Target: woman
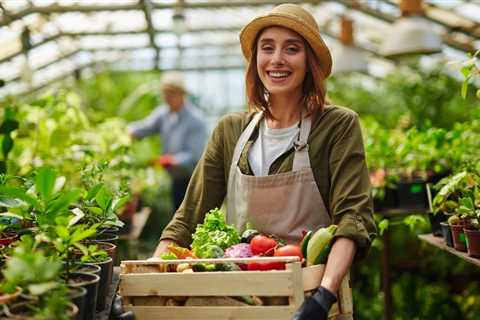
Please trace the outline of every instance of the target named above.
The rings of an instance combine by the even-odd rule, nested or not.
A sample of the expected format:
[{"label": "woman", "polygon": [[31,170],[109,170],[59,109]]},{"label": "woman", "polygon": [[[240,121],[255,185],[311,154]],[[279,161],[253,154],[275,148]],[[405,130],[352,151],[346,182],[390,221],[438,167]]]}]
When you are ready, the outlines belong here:
[{"label": "woman", "polygon": [[314,229],[334,222],[338,227],[321,286],[313,296],[307,299],[295,315],[295,319],[326,319],[330,307],[336,300],[335,293],[354,259],[365,255],[375,232],[368,174],[364,154],[361,132],[357,115],[348,109],[325,105],[325,79],[330,74],[332,62],[329,51],[320,36],[318,27],[312,15],[297,5],[282,4],[263,16],[257,17],[244,27],[240,35],[242,50],[249,63],[246,78],[246,86],[250,112],[227,115],[220,120],[193,175],[183,202],[173,219],[164,231],[154,256],[160,255],[171,242],[188,247],[196,225],[202,222],[205,212],[220,205],[227,198],[227,221],[242,231],[247,220],[258,230],[275,234],[291,242],[298,242],[304,229]]}]

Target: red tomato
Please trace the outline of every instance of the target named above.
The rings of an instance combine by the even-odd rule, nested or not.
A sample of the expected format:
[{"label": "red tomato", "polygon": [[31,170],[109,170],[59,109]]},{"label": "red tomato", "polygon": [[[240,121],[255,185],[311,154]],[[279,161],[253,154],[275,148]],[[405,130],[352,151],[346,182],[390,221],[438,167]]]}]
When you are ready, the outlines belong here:
[{"label": "red tomato", "polygon": [[301,258],[299,259],[303,259],[303,255],[300,247],[297,245],[296,245],[289,244],[284,246],[276,248],[274,252],[274,256],[297,256]]},{"label": "red tomato", "polygon": [[247,265],[247,270],[252,271],[258,271],[277,270],[284,270],[285,268],[285,263],[281,262],[249,262]]},{"label": "red tomato", "polygon": [[250,242],[251,249],[254,255],[265,255],[269,251],[273,251],[273,250],[278,244],[276,240],[267,236],[259,234],[261,235],[258,235],[254,236]]}]

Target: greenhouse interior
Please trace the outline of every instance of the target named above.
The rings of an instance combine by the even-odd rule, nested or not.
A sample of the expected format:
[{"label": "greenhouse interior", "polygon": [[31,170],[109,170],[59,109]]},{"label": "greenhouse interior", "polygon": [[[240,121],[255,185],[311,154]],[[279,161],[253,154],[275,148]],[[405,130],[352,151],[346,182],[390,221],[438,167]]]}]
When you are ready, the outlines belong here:
[{"label": "greenhouse interior", "polygon": [[[110,319],[246,319],[471,320],[480,318],[480,0],[471,0],[77,0],[0,0],[0,319],[75,320]],[[298,180],[291,186],[279,178],[288,176]],[[300,155],[306,155],[308,166],[299,168]],[[264,189],[268,179],[277,183]]]}]

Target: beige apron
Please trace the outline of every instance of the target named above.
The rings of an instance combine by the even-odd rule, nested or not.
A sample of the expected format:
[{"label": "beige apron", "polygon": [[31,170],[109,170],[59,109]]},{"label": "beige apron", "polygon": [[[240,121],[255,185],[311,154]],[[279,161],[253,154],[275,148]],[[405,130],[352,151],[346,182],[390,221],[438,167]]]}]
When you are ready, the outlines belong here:
[{"label": "beige apron", "polygon": [[315,230],[322,226],[331,225],[331,220],[315,181],[309,160],[307,140],[310,132],[311,124],[311,117],[302,118],[298,140],[294,143],[295,151],[292,171],[268,176],[253,176],[242,174],[238,166],[241,153],[259,121],[263,118],[263,112],[259,112],[253,118],[247,127],[242,133],[235,147],[229,175],[227,194],[227,222],[236,226],[238,231],[242,233],[248,221],[254,228],[262,232],[274,234],[290,243],[298,243],[302,236],[302,230]]}]

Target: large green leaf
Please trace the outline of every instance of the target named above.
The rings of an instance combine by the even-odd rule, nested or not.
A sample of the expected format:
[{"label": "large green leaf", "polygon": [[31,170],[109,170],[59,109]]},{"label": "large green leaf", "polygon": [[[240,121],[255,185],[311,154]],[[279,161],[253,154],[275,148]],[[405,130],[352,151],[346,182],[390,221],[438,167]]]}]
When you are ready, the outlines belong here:
[{"label": "large green leaf", "polygon": [[90,201],[91,200],[94,198],[104,185],[103,183],[100,183],[96,185],[89,190],[87,196],[86,195],[86,200]]},{"label": "large green leaf", "polygon": [[0,193],[3,197],[7,197],[15,199],[20,199],[34,207],[37,210],[41,208],[41,206],[37,199],[27,194],[25,190],[19,188],[15,188],[3,186],[0,186]]},{"label": "large green leaf", "polygon": [[42,168],[38,169],[37,174],[35,178],[35,186],[36,190],[40,193],[41,197],[46,202],[51,196],[55,186],[56,177],[56,173],[54,169],[46,166]]},{"label": "large green leaf", "polygon": [[28,285],[28,289],[32,295],[38,296],[43,294],[59,286],[60,284],[59,282],[53,281],[49,281],[51,282],[47,282],[38,284],[34,284]]},{"label": "large green leaf", "polygon": [[19,199],[14,199],[6,197],[2,195],[0,195],[0,207],[14,208],[17,207],[21,206],[24,202],[17,200]]},{"label": "large green leaf", "polygon": [[4,134],[8,134],[12,131],[16,130],[19,126],[19,122],[13,119],[6,119],[0,126],[0,133]]},{"label": "large green leaf", "polygon": [[6,161],[2,160],[0,160],[0,174],[5,174],[7,170],[6,165]]},{"label": "large green leaf", "polygon": [[89,228],[84,230],[82,229],[76,229],[72,236],[72,242],[75,243],[76,243],[83,240],[88,238],[96,234],[96,228]]},{"label": "large green leaf", "polygon": [[2,142],[2,148],[3,158],[6,159],[7,159],[9,152],[12,150],[13,146],[13,140],[9,134],[6,134]]},{"label": "large green leaf", "polygon": [[54,200],[49,203],[46,210],[48,214],[56,214],[65,210],[79,198],[82,193],[82,189],[75,189],[61,193],[61,195]]},{"label": "large green leaf", "polygon": [[109,210],[108,209],[110,208],[113,199],[111,194],[105,186],[103,186],[97,193],[95,197],[95,199],[97,203],[104,212]]},{"label": "large green leaf", "polygon": [[130,195],[129,195],[116,199],[113,203],[113,211],[115,212],[120,209],[127,203],[130,198]]}]

